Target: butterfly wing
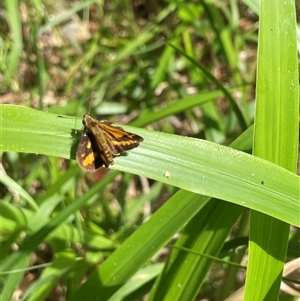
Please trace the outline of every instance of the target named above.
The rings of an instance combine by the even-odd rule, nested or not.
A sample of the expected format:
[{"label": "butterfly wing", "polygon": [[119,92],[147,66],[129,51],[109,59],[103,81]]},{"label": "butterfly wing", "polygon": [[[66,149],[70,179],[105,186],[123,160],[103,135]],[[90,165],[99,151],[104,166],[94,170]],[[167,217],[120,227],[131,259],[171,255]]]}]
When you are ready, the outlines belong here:
[{"label": "butterfly wing", "polygon": [[76,155],[76,159],[78,163],[81,167],[82,168],[88,171],[94,171],[104,165],[105,165],[104,161],[102,159],[97,150],[97,144],[95,147],[95,142],[92,135],[88,133],[86,129],[84,129],[81,135],[81,137],[78,146]]},{"label": "butterfly wing", "polygon": [[129,150],[138,146],[141,141],[142,143],[143,139],[143,138],[135,134],[125,131],[123,128],[111,125],[111,123],[107,121],[101,121],[100,124],[107,141],[107,143],[113,155],[117,155],[127,150]]}]

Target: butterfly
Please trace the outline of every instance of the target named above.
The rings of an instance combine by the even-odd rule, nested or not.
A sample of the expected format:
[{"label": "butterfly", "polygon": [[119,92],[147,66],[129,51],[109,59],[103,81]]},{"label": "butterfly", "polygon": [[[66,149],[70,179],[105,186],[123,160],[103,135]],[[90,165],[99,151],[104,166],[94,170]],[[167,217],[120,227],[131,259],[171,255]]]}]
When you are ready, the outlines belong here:
[{"label": "butterfly", "polygon": [[86,114],[83,118],[82,122],[84,126],[78,146],[76,157],[78,164],[85,170],[90,171],[94,171],[104,165],[106,167],[114,163],[114,157],[127,150],[133,149],[139,145],[139,143],[143,141],[143,138],[135,134],[125,131],[122,127],[113,126],[109,121],[100,121],[93,119],[90,115]]}]

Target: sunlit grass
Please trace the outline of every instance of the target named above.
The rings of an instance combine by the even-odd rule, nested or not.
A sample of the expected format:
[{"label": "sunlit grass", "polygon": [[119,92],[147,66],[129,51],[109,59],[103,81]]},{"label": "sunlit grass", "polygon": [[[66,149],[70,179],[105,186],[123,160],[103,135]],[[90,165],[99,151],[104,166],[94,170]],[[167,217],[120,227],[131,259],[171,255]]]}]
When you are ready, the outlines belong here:
[{"label": "sunlit grass", "polygon": [[[2,34],[3,42],[1,72],[3,79],[0,110],[1,129],[0,146],[2,167],[0,180],[1,286],[0,299],[11,300],[18,289],[27,300],[94,300],[100,296],[102,300],[152,300],[223,300],[245,284],[244,270],[211,259],[217,257],[243,265],[248,260],[249,208],[273,218],[299,227],[299,177],[277,165],[251,156],[253,141],[253,123],[255,111],[258,26],[258,12],[255,3],[242,2],[227,4],[165,2],[153,4],[112,1],[102,4],[96,1],[41,3],[15,2],[6,0]],[[94,174],[85,173],[76,165],[75,154],[82,127],[81,118],[87,112],[96,118],[124,124],[124,128],[144,137],[144,142],[137,148],[117,157],[111,171],[103,169]],[[299,247],[298,230],[293,229],[281,244],[288,252],[281,262],[296,258]],[[298,140],[294,138],[299,124],[281,117],[280,135],[286,135],[286,124],[294,125],[288,136],[297,148]],[[273,286],[276,295],[279,290],[279,283],[265,276],[263,283],[266,288]],[[295,85],[289,104],[292,112],[299,112],[298,104],[292,100],[297,90]],[[251,266],[246,297],[251,298],[251,277],[256,274]],[[292,79],[298,83],[296,62],[291,61]],[[281,16],[294,16],[293,3],[288,3],[289,10]],[[292,148],[287,147],[281,158],[287,160]],[[296,166],[295,148],[289,165]],[[281,297],[294,300],[292,295],[282,292]],[[297,52],[295,44],[285,51]],[[263,233],[263,227],[257,228],[252,232]],[[258,113],[265,112],[262,105]]]}]

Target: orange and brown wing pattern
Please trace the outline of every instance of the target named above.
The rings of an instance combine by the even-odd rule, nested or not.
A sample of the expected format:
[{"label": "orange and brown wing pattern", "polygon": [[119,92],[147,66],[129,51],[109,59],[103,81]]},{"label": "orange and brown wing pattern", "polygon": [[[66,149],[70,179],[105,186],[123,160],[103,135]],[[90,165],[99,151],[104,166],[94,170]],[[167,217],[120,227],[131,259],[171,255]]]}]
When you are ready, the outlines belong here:
[{"label": "orange and brown wing pattern", "polygon": [[76,157],[78,163],[84,170],[93,171],[104,165],[106,167],[114,163],[113,157],[127,150],[137,147],[143,138],[135,134],[125,131],[120,127],[116,127],[107,121],[97,121],[88,115],[84,115],[83,118],[84,129],[78,146]]},{"label": "orange and brown wing pattern", "polygon": [[127,150],[133,149],[139,145],[139,143],[143,141],[143,138],[135,134],[125,131],[122,127],[112,126],[110,122],[106,121],[101,121],[100,124],[104,134],[106,138],[110,148],[113,155],[117,155]]},{"label": "orange and brown wing pattern", "polygon": [[81,135],[81,136],[76,155],[76,159],[79,165],[84,169],[88,171],[94,171],[104,165],[105,165],[103,161],[99,155],[99,152],[95,146],[95,143],[93,137],[84,129]]}]

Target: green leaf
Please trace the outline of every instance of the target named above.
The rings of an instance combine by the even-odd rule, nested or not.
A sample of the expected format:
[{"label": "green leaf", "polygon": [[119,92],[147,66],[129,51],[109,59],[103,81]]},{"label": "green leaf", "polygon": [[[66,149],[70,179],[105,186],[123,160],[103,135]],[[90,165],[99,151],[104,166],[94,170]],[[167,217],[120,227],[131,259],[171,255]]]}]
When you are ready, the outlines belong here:
[{"label": "green leaf", "polygon": [[[260,14],[259,43],[256,99],[256,106],[254,140],[254,155],[268,160],[293,172],[296,171],[298,153],[299,113],[298,68],[297,54],[295,2],[293,0],[283,1],[278,0],[274,1],[261,1]],[[286,259],[286,253],[289,236],[289,225],[258,212],[251,212],[250,231],[249,259],[246,282],[244,300],[278,300],[283,267]],[[299,201],[299,180],[296,189]],[[299,205],[296,211],[299,220]],[[266,201],[263,196],[262,202]]]},{"label": "green leaf", "polygon": [[[115,158],[115,164],[110,168],[138,174],[193,192],[221,199],[256,210],[295,225],[299,225],[298,207],[299,203],[299,178],[294,174],[267,161],[227,147],[203,140],[161,133],[123,126],[127,130],[139,134],[144,138],[144,142],[137,148],[127,152],[125,155]],[[79,136],[75,134],[81,126],[78,119],[64,118],[54,114],[45,113],[22,107],[6,105],[1,105],[3,134],[0,151],[19,151],[43,154],[74,159]]]}]

